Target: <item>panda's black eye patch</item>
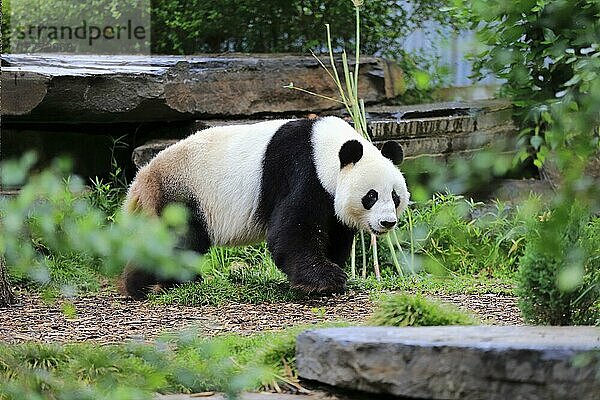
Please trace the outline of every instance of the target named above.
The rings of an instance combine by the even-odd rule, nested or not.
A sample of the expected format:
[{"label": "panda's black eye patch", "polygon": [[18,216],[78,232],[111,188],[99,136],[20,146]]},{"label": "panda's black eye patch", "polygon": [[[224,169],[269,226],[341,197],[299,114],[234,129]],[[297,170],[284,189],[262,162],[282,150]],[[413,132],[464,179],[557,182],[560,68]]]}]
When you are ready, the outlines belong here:
[{"label": "panda's black eye patch", "polygon": [[392,192],[392,198],[396,208],[398,208],[398,207],[400,203],[400,199],[394,189]]},{"label": "panda's black eye patch", "polygon": [[378,199],[378,194],[375,190],[371,189],[366,195],[362,197],[362,204],[364,208],[368,210],[371,209]]}]

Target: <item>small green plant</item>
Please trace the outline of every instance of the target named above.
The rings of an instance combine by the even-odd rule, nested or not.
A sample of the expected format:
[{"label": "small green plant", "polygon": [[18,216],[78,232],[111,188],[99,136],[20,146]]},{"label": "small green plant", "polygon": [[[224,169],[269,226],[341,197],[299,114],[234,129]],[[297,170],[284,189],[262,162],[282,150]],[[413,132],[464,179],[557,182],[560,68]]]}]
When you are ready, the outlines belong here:
[{"label": "small green plant", "polygon": [[123,140],[125,136],[113,139],[113,144],[111,148],[111,167],[108,179],[105,181],[97,177],[91,180],[91,186],[88,197],[92,205],[100,210],[107,215],[107,222],[111,223],[115,221],[115,218],[121,208],[127,192],[128,183],[125,175],[125,171],[119,166],[115,155],[115,151],[120,148],[124,148],[128,146]]},{"label": "small green plant", "polygon": [[457,308],[452,306],[440,303],[419,295],[388,295],[381,298],[377,307],[370,321],[371,325],[404,327],[409,326],[430,326],[453,325],[473,325],[478,323],[476,318]]},{"label": "small green plant", "polygon": [[319,319],[323,319],[325,317],[326,311],[326,307],[313,307],[312,309],[311,307],[311,312],[313,312]]}]

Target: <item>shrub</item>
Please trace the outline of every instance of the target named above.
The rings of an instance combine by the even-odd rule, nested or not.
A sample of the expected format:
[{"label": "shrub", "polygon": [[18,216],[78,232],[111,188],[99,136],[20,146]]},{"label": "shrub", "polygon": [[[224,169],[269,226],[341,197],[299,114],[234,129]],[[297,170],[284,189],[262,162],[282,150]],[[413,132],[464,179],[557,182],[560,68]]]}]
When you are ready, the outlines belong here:
[{"label": "shrub", "polygon": [[[247,0],[167,0],[163,1],[151,1],[151,52],[157,54],[182,54],[237,52],[279,53],[284,52],[297,52],[307,54],[309,50],[324,51],[326,46],[325,24],[331,24],[333,36],[333,48],[338,50],[344,45],[350,48],[354,32],[354,9],[352,0],[295,0],[291,1],[271,0],[267,1]],[[406,37],[416,29],[429,29],[422,21],[433,20],[445,25],[450,19],[448,13],[440,12],[440,7],[446,3],[442,0],[427,1],[421,0],[410,0],[403,2],[392,0],[369,0],[361,6],[361,33],[364,53],[381,55],[399,63],[409,79],[408,101],[415,102],[429,95],[420,90],[415,74],[424,70],[433,72],[431,86],[439,85],[447,73],[426,50],[420,53],[404,51],[402,47]],[[65,20],[76,18],[84,12],[90,13],[89,3],[60,0],[49,0],[44,2],[19,0],[12,3],[12,11],[35,9],[40,21]],[[132,0],[97,0],[92,10],[108,19],[106,25],[114,25],[113,19],[139,8],[139,2]],[[11,1],[3,1],[2,45],[5,52],[10,52],[10,27]],[[97,15],[95,21],[104,21]],[[34,47],[31,51],[41,50]],[[140,10],[143,14],[149,10]]]},{"label": "shrub", "polygon": [[[598,41],[600,34],[600,3],[594,0],[553,0],[541,1],[517,0],[509,2],[498,0],[491,1],[468,0],[455,3],[464,4],[462,16],[470,20],[470,27],[478,32],[478,37],[486,47],[474,57],[476,70],[481,78],[490,71],[504,80],[503,93],[513,99],[519,117],[524,123],[521,159],[535,153],[535,164],[540,167],[551,151],[579,141],[587,142],[593,134],[593,127],[598,125],[597,94],[600,89],[598,74],[600,63]],[[576,113],[580,122],[577,130],[556,129],[548,135],[547,131],[568,113]],[[587,112],[590,118],[582,118]]]},{"label": "shrub", "polygon": [[534,221],[528,232],[527,246],[520,262],[520,268],[517,279],[518,285],[516,292],[519,297],[519,306],[526,321],[537,324],[562,325],[600,324],[600,250],[598,246],[600,238],[600,220],[589,221],[589,214],[582,207],[575,205],[570,207],[563,207],[542,215],[538,221]]},{"label": "shrub", "polygon": [[[171,0],[153,3],[152,15],[153,52],[188,54],[200,52],[222,52],[227,51],[250,52],[305,52],[311,49],[326,49],[324,26],[328,23],[332,28],[334,47],[339,47],[354,37],[354,8],[352,0],[266,1],[246,0],[192,1]],[[446,2],[437,0],[433,1],[411,0],[404,6],[400,6],[397,1],[381,0],[369,0],[362,5],[362,39],[367,53],[383,52],[393,56],[399,56],[401,40],[428,19],[447,21],[448,15],[439,11],[440,6]]]},{"label": "shrub", "polygon": [[431,300],[419,295],[404,295],[393,295],[385,296],[381,299],[377,308],[373,316],[370,321],[371,324],[381,326],[395,326],[399,327],[412,326],[431,326],[454,325],[472,325],[477,324],[477,320],[472,316],[453,306],[441,303]]}]

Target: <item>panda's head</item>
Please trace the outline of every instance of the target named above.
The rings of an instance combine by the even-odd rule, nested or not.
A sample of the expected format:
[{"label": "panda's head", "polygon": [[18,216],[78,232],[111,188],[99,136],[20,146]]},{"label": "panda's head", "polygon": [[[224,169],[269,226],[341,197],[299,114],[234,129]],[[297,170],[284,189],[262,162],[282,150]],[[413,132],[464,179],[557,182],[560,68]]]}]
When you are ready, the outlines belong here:
[{"label": "panda's head", "polygon": [[395,227],[398,221],[398,216],[406,209],[409,199],[409,194],[403,175],[396,166],[402,162],[403,156],[402,148],[398,143],[391,141],[385,143],[380,151],[369,143],[353,140],[349,140],[343,144],[339,152],[340,166],[341,170],[338,175],[335,196],[335,213],[342,222],[351,227],[371,232],[377,235],[383,234]]}]

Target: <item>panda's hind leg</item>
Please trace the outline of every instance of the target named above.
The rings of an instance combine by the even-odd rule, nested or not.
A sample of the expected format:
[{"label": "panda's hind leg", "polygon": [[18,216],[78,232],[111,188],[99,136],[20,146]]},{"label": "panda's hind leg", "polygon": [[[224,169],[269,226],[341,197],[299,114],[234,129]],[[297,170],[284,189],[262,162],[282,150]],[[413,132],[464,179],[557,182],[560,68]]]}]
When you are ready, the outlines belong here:
[{"label": "panda's hind leg", "polygon": [[[182,283],[180,279],[165,278],[157,273],[153,272],[151,268],[144,268],[128,263],[125,267],[119,279],[118,286],[119,292],[124,295],[136,299],[143,299],[147,297],[150,292],[157,292],[167,289]],[[191,250],[203,254],[207,252],[210,246],[210,239],[203,219],[199,213],[191,212],[191,216],[186,234],[180,237],[176,249],[179,250]],[[189,281],[197,281],[201,280],[201,275],[194,275]]]},{"label": "panda's hind leg", "polygon": [[[190,217],[188,223],[188,228],[186,234],[180,237],[177,247],[178,250],[191,250],[199,253],[200,254],[205,254],[211,246],[210,238],[205,224],[203,215],[194,204],[188,204],[188,209],[190,212]],[[182,283],[182,281],[177,279],[164,279],[166,278],[155,277],[156,283],[158,285],[157,290],[164,290]],[[201,281],[202,277],[198,274],[195,274],[189,281]]]},{"label": "panda's hind leg", "polygon": [[145,269],[136,266],[129,262],[125,267],[119,278],[117,285],[119,292],[123,295],[138,300],[146,298],[151,289],[152,285],[156,284],[156,279],[155,275]]},{"label": "panda's hind leg", "polygon": [[[129,190],[123,211],[131,213],[142,212],[151,216],[158,216],[166,204],[173,202],[179,202],[187,206],[190,212],[187,232],[179,238],[177,248],[181,250],[191,250],[201,253],[205,253],[211,245],[204,218],[197,202],[192,200],[192,195],[173,196],[174,190],[165,190],[159,174],[152,170],[150,165],[140,170]],[[167,279],[154,272],[152,267],[143,267],[128,263],[125,267],[118,282],[118,288],[121,294],[136,299],[143,299],[151,292],[171,287],[182,282],[179,280]],[[192,280],[198,280],[198,276]]]}]

